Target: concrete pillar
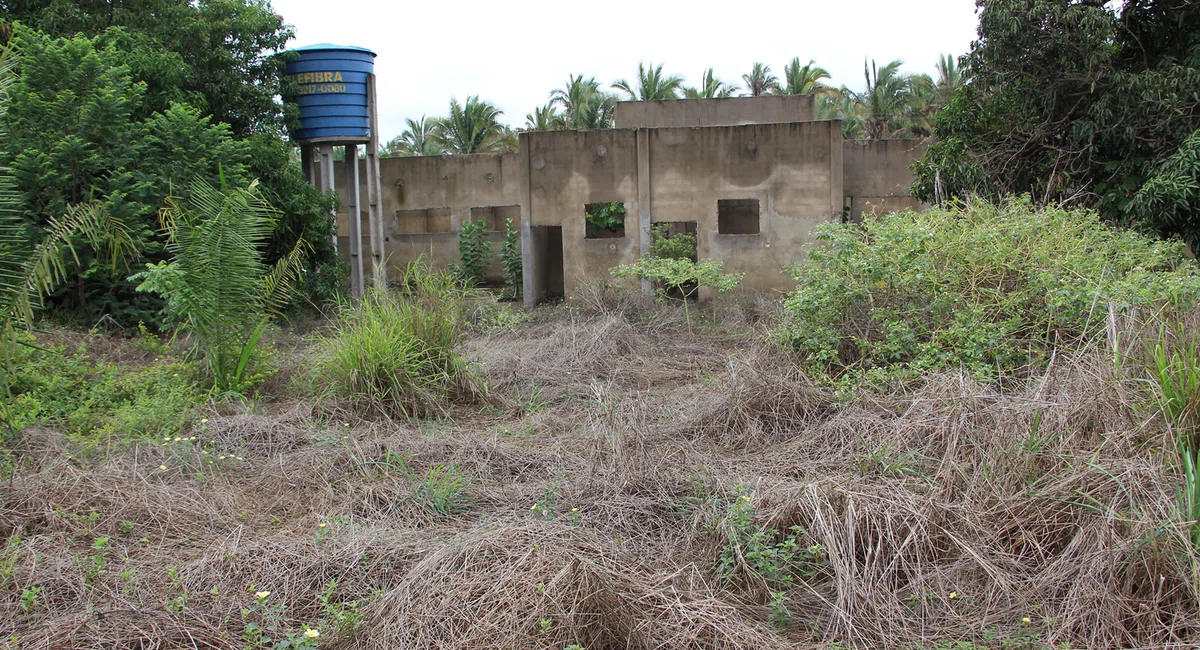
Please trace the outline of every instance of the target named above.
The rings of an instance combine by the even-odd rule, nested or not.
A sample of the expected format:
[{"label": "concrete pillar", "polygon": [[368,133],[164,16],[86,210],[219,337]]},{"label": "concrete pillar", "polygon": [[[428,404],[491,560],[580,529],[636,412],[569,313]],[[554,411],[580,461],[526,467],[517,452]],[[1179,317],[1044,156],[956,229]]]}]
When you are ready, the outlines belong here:
[{"label": "concrete pillar", "polygon": [[521,230],[522,280],[523,303],[526,308],[531,308],[536,305],[540,289],[535,277],[538,271],[532,234],[531,191],[529,140],[527,134],[520,134],[518,151],[519,193],[518,199],[521,207]]},{"label": "concrete pillar", "polygon": [[[335,190],[334,179],[332,145],[319,145],[318,150],[320,172],[318,189],[323,193],[333,190]],[[329,216],[333,225],[332,243],[335,251],[338,247],[337,243],[338,236],[336,218],[336,211],[332,211]]]},{"label": "concrete pillar", "polygon": [[840,120],[826,122],[830,131],[829,137],[830,147],[830,219],[835,222],[843,220],[845,200],[844,189],[844,167],[842,141],[842,124]]},{"label": "concrete pillar", "polygon": [[[639,246],[639,254],[648,254],[650,250],[652,217],[651,212],[651,174],[649,140],[650,132],[646,129],[637,129],[635,133],[637,152],[637,190]],[[650,280],[643,279],[641,283],[642,292],[646,295],[653,295],[653,285]]]},{"label": "concrete pillar", "polygon": [[378,156],[379,147],[376,93],[376,79],[373,74],[368,76],[368,110],[370,118],[370,137],[366,151],[368,200],[368,216],[373,278],[386,278],[386,255],[382,213],[381,178]]},{"label": "concrete pillar", "polygon": [[350,272],[350,284],[351,296],[356,299],[362,297],[364,286],[360,203],[360,180],[359,176],[360,164],[358,160],[358,145],[345,145],[345,168],[348,172],[347,185],[347,205]]}]

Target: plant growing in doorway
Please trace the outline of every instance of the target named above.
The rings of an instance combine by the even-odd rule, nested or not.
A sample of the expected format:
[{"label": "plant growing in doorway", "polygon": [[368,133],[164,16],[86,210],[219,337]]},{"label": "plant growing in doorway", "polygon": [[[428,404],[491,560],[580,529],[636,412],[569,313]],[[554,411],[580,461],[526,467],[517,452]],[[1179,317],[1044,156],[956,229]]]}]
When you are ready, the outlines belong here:
[{"label": "plant growing in doorway", "polygon": [[491,242],[487,240],[485,220],[481,219],[476,222],[465,221],[459,229],[459,242],[460,262],[454,265],[453,269],[455,277],[465,286],[475,286],[483,283],[487,269],[491,261]]},{"label": "plant growing in doorway", "polygon": [[505,240],[501,250],[501,260],[506,285],[511,288],[512,295],[519,297],[522,293],[523,271],[519,232],[514,228],[511,218],[506,219]]}]

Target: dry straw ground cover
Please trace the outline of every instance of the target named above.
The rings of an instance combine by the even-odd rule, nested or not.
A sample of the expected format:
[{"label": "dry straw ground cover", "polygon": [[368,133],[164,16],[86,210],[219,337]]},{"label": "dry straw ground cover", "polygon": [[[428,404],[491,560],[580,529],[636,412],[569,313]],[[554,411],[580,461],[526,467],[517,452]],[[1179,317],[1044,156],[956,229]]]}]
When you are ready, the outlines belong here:
[{"label": "dry straw ground cover", "polygon": [[[678,309],[596,289],[573,306],[541,309],[529,322],[470,334],[464,352],[483,369],[491,401],[460,406],[439,420],[395,420],[294,398],[245,406],[207,407],[171,439],[87,447],[47,428],[28,429],[15,443],[0,498],[0,632],[13,648],[252,648],[291,635],[288,647],[371,648],[1055,648],[1189,647],[1200,639],[1197,558],[1176,512],[1179,472],[1167,459],[1174,443],[1149,403],[1140,369],[1117,363],[1107,343],[1055,357],[1047,370],[1004,393],[954,371],[931,374],[905,392],[839,396],[807,379],[763,334],[778,321],[768,300],[727,300],[715,327],[689,329]],[[1110,326],[1132,340],[1132,326],[1115,321]]]}]

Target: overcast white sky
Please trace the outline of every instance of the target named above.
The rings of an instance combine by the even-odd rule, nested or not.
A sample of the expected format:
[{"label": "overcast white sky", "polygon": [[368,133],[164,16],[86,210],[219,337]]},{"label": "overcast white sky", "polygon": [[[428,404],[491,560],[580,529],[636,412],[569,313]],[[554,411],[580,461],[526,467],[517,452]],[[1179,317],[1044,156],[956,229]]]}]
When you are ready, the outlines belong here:
[{"label": "overcast white sky", "polygon": [[711,66],[719,79],[738,82],[756,60],[768,63],[781,79],[783,66],[792,58],[813,59],[831,72],[834,84],[862,88],[864,57],[883,62],[902,58],[905,71],[932,73],[939,53],[964,54],[975,35],[976,18],[973,0],[764,0],[668,2],[657,0],[610,0],[599,2],[492,1],[410,2],[379,0],[272,0],[272,6],[297,32],[293,46],[327,43],[362,46],[377,52],[376,72],[379,83],[381,141],[385,141],[402,131],[405,117],[445,115],[451,96],[479,95],[504,111],[503,121],[515,127],[523,126],[526,114],[547,101],[550,91],[565,84],[569,75],[583,73],[607,84],[617,78],[635,79],[639,60],[665,63],[664,72],[684,74],[688,85],[697,84],[704,69]]}]

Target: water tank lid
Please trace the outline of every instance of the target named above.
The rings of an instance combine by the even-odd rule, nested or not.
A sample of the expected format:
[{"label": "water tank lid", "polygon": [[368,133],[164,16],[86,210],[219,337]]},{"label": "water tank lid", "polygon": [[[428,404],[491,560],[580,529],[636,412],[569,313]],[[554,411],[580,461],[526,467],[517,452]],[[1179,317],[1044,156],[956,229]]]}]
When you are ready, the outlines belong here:
[{"label": "water tank lid", "polygon": [[346,46],[329,43],[321,43],[294,48],[290,51],[298,52],[319,51],[329,51],[346,50],[364,52],[376,57],[376,53],[366,48],[355,46]]}]

